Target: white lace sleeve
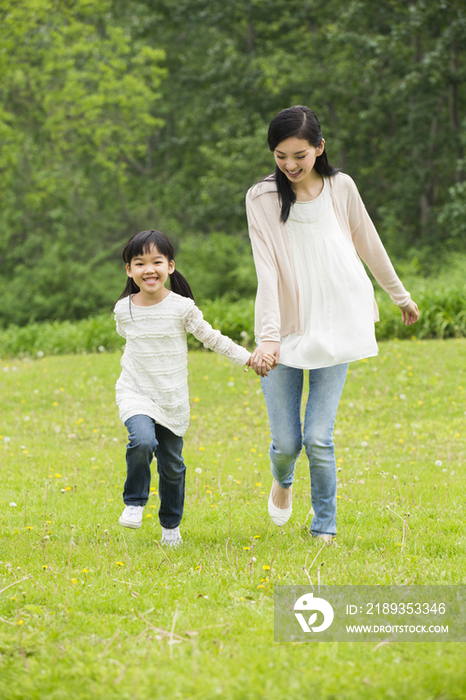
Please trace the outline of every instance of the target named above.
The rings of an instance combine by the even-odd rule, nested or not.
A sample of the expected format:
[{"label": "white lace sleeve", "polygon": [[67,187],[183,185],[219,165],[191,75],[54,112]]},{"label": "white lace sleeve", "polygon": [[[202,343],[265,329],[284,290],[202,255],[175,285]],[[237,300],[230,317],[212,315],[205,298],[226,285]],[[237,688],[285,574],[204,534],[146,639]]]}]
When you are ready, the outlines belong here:
[{"label": "white lace sleeve", "polygon": [[123,329],[123,325],[121,320],[119,317],[117,308],[115,308],[114,311],[114,316],[116,324],[116,330],[118,334],[122,337],[126,339],[126,334],[124,330]]},{"label": "white lace sleeve", "polygon": [[184,319],[185,327],[186,331],[192,334],[208,348],[227,357],[239,366],[246,364],[251,354],[243,347],[238,345],[228,337],[221,334],[219,330],[214,330],[210,324],[203,319],[202,313],[194,304],[188,311]]}]

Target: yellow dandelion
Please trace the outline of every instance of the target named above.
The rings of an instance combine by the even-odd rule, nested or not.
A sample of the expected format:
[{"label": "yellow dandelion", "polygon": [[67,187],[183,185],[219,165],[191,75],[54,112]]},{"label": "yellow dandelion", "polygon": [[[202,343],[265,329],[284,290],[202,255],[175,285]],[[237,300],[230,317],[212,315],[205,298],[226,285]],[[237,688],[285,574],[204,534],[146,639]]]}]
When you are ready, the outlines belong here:
[{"label": "yellow dandelion", "polygon": [[98,429],[93,429],[93,433],[98,433]]},{"label": "yellow dandelion", "polygon": [[251,448],[251,453],[255,453],[256,452],[256,448]]},{"label": "yellow dandelion", "polygon": [[250,550],[250,547],[249,546],[245,546],[244,548],[243,546],[243,550]]},{"label": "yellow dandelion", "polygon": [[263,570],[270,570],[270,566],[268,565],[263,565]]},{"label": "yellow dandelion", "polygon": [[44,565],[46,564],[42,565],[42,567],[44,570],[48,569],[48,565]]},{"label": "yellow dandelion", "polygon": [[72,581],[73,584],[76,584],[77,583],[77,579],[75,578],[73,578]]},{"label": "yellow dandelion", "polygon": [[116,565],[120,566],[124,566],[124,563],[120,561],[118,561],[117,560]]},{"label": "yellow dandelion", "polygon": [[72,487],[68,486],[64,489],[67,491],[71,490],[71,488]]},{"label": "yellow dandelion", "polygon": [[197,397],[195,397],[194,399],[194,403],[195,401],[196,403],[200,401],[201,400]]},{"label": "yellow dandelion", "polygon": [[263,486],[262,485],[261,482],[256,482],[256,486],[259,487]]},{"label": "yellow dandelion", "polygon": [[84,568],[82,571],[82,573],[89,573],[88,569]]},{"label": "yellow dandelion", "polygon": [[23,620],[21,619],[19,619],[16,623],[17,625],[21,625],[23,624]]},{"label": "yellow dandelion", "polygon": [[150,514],[146,514],[146,518],[150,518],[153,516]]},{"label": "yellow dandelion", "polygon": [[200,446],[199,449],[199,451],[203,451],[206,449],[202,446]]},{"label": "yellow dandelion", "polygon": [[259,539],[260,537],[260,535],[256,535],[255,534],[254,539]]},{"label": "yellow dandelion", "polygon": [[53,406],[58,406],[58,402],[56,401],[54,401],[53,404]]},{"label": "yellow dandelion", "polygon": [[26,528],[24,529],[29,530],[33,530],[33,527],[31,526],[26,526]]},{"label": "yellow dandelion", "polygon": [[263,589],[266,587],[262,584],[260,584],[256,587],[259,589]]}]

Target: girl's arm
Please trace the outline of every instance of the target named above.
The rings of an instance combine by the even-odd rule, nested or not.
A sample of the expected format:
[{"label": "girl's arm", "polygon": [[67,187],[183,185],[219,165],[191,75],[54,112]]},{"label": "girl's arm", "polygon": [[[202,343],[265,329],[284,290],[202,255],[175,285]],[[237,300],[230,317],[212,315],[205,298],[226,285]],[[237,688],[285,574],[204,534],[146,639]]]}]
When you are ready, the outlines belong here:
[{"label": "girl's arm", "polygon": [[236,364],[240,366],[248,364],[251,355],[248,350],[237,344],[229,338],[221,334],[220,331],[213,329],[211,325],[203,319],[202,312],[193,303],[184,318],[184,323],[186,331],[192,334],[208,348],[219,354],[225,355]]}]

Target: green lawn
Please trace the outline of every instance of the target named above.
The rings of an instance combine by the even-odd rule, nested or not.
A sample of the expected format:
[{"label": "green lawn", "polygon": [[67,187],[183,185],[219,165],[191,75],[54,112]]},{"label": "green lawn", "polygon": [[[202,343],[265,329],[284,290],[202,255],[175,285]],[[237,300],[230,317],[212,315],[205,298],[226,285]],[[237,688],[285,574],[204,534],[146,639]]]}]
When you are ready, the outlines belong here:
[{"label": "green lawn", "polygon": [[466,698],[465,649],[462,643],[350,643],[276,644],[273,640],[273,585],[299,583],[347,584],[466,583],[463,462],[466,442],[466,339],[443,341],[381,342],[379,357],[352,364],[336,422],[336,439],[339,474],[339,532],[335,546],[320,550],[309,535],[309,477],[305,459],[301,456],[293,493],[294,515],[282,531],[271,523],[266,509],[271,480],[267,458],[268,424],[258,378],[211,353],[190,353],[191,425],[185,440],[185,459],[188,466],[186,509],[182,524],[183,548],[161,550],[156,476],[141,530],[120,529],[126,436],[114,402],[114,385],[119,372],[120,353],[54,357],[31,361],[0,360],[0,457],[2,485],[0,498],[0,699],[4,700],[65,699],[148,700],[153,698],[278,700],[283,698],[449,700]]}]

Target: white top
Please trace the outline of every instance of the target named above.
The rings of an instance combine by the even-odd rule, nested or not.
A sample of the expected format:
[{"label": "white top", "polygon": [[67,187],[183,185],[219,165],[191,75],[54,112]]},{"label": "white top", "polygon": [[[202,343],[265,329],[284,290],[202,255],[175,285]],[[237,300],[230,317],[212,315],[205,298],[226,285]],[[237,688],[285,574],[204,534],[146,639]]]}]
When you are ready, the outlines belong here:
[{"label": "white top", "polygon": [[132,416],[140,414],[147,415],[179,436],[183,436],[189,425],[189,405],[187,359],[187,332],[191,333],[207,347],[226,356],[239,366],[244,365],[251,355],[247,350],[212,328],[191,299],[170,292],[162,302],[151,306],[139,306],[134,304],[130,297],[119,300],[114,309],[117,331],[127,341],[121,361],[122,371],[116,383],[116,400],[119,408],[120,418],[124,424]]},{"label": "white top", "polygon": [[280,364],[305,369],[312,369],[331,366],[372,356],[378,354],[374,328],[374,293],[372,284],[357,254],[340,227],[333,206],[328,180],[324,178],[323,189],[318,197],[308,202],[297,202],[292,205],[287,225],[291,241],[292,254],[302,306],[303,334],[292,333],[281,338]]}]

